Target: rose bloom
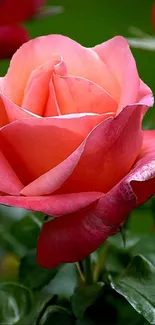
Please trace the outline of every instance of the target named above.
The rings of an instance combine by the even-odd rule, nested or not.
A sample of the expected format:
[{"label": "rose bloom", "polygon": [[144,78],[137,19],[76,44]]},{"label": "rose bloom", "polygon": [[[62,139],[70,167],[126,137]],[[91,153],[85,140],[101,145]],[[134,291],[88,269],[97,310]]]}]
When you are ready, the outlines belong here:
[{"label": "rose bloom", "polygon": [[116,37],[92,48],[86,48],[66,37],[59,35],[51,35],[37,38],[26,43],[17,51],[12,60],[6,76],[0,79],[1,97],[0,107],[1,111],[0,118],[1,127],[0,132],[1,139],[0,168],[0,203],[42,212],[53,217],[43,225],[38,243],[37,251],[38,261],[41,266],[49,268],[64,262],[72,262],[82,259],[93,251],[111,235],[117,232],[131,210],[146,201],[155,191],[155,131],[142,131],[142,119],[149,106],[153,105],[152,93],[148,86],[140,80],[134,59],[125,38]]}]

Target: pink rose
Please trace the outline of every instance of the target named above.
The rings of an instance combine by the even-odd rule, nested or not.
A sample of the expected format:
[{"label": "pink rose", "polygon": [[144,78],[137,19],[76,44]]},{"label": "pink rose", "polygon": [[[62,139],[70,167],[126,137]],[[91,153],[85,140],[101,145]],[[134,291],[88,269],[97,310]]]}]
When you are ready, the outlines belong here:
[{"label": "pink rose", "polygon": [[149,106],[153,105],[153,99],[151,91],[139,78],[135,62],[127,43],[122,37],[116,37],[93,48],[86,48],[66,37],[58,35],[50,35],[35,39],[25,44],[17,51],[12,60],[7,75],[0,80],[1,96],[1,109],[0,122],[2,127],[0,131],[1,140],[0,179],[0,203],[42,212],[56,218],[44,223],[38,243],[38,262],[44,267],[53,267],[62,262],[73,262],[83,258],[97,248],[110,235],[117,232],[131,210],[148,199],[155,191],[155,131],[142,131],[142,119]]}]

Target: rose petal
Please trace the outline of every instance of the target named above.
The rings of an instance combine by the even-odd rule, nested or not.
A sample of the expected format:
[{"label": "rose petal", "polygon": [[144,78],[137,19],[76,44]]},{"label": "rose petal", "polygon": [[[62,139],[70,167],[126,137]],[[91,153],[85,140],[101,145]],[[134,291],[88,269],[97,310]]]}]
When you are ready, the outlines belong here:
[{"label": "rose petal", "polygon": [[37,258],[40,265],[45,268],[52,268],[60,263],[67,262],[76,262],[84,257],[90,253],[101,244],[101,242],[107,239],[108,235],[112,234],[118,230],[117,227],[112,227],[105,223],[94,215],[95,205],[97,204],[91,204],[93,205],[79,212],[55,219],[44,224],[38,241],[37,250]]},{"label": "rose petal", "polygon": [[140,104],[148,105],[149,107],[153,106],[154,100],[152,92],[150,88],[141,80],[140,79],[140,84],[138,92],[137,102],[142,103]]},{"label": "rose petal", "polygon": [[138,203],[139,205],[146,201],[147,199],[155,193],[155,131],[153,130],[151,131],[144,131],[144,135],[143,144],[141,151],[134,169],[131,173],[132,181],[131,185],[137,197]]},{"label": "rose petal", "polygon": [[[51,59],[51,60],[40,66],[34,70],[32,72],[28,81],[26,88],[24,92],[24,96],[23,101],[21,106],[26,109],[32,112],[41,116],[43,116],[47,101],[48,101],[49,91],[49,83],[52,76],[54,70],[54,66],[59,63],[60,63],[60,59]],[[53,115],[57,115],[56,112],[57,103],[56,102],[56,97],[55,99],[54,97],[52,102],[50,97],[51,111],[51,116]]]},{"label": "rose petal", "polygon": [[23,187],[22,183],[20,181],[10,165],[1,150],[0,152],[0,192],[2,192],[13,195],[18,195],[20,191]]},{"label": "rose petal", "polygon": [[[87,208],[79,211],[77,213],[71,214],[57,218],[44,224],[38,241],[37,252],[38,261],[41,266],[47,268],[51,268],[61,263],[72,262],[76,262],[84,258],[92,252],[106,240],[108,236],[118,231],[121,222],[134,206],[136,201],[135,196],[131,190],[127,191],[126,186],[118,185],[102,197]],[[114,225],[110,222],[114,220]]]},{"label": "rose petal", "polygon": [[126,175],[132,166],[139,153],[142,143],[143,131],[142,133],[141,124],[142,118],[147,108],[141,105],[132,105],[127,107],[118,115],[114,118],[108,119],[101,123],[92,131],[88,137],[84,151],[77,166],[72,174],[60,189],[58,193],[89,191],[100,191],[106,193]]},{"label": "rose petal", "polygon": [[119,102],[119,110],[126,105],[136,103],[140,81],[137,70],[135,61],[133,57],[128,44],[126,40],[123,37],[117,36],[114,38],[94,47],[93,49],[100,57],[107,66],[113,75],[116,79],[120,87],[120,91],[116,93],[117,97],[116,98]]},{"label": "rose petal", "polygon": [[100,115],[91,114],[83,115],[78,114],[69,116],[48,118],[37,118],[21,119],[5,126],[1,131],[4,138],[10,146],[9,150],[6,152],[8,146],[3,145],[3,151],[11,165],[13,164],[15,172],[19,175],[20,172],[20,178],[23,184],[26,185],[30,183],[40,176],[56,166],[69,156],[82,142],[86,137],[90,131],[103,117]]},{"label": "rose petal", "polygon": [[82,193],[78,193],[74,194],[75,193],[61,195],[43,196],[42,197],[38,196],[34,197],[13,196],[0,196],[0,203],[6,205],[22,208],[29,209],[27,210],[39,211],[46,214],[46,215],[53,216],[57,216],[63,215],[77,211],[78,211],[87,206],[98,199],[102,196],[103,196],[103,193],[93,192],[86,192]]},{"label": "rose petal", "polygon": [[[66,180],[72,174],[78,163],[84,150],[87,140],[86,138],[77,149],[72,153],[64,160],[49,171],[46,173],[42,175],[31,183],[26,186],[21,192],[20,194],[27,196],[31,196],[46,195],[50,194],[60,188],[61,186]],[[107,116],[105,113],[104,115],[100,115],[96,116],[96,120],[97,124],[105,119]],[[95,119],[94,116],[92,116],[94,121],[95,123]]]},{"label": "rose petal", "polygon": [[76,113],[89,112],[101,114],[103,113],[116,111],[117,107],[117,103],[115,101],[103,88],[92,82],[86,79],[79,77],[65,76],[54,74],[53,77],[53,81],[55,89],[56,98],[61,112],[61,114]]},{"label": "rose petal", "polygon": [[5,126],[3,125],[8,124],[9,121],[8,118],[4,105],[2,100],[1,99],[0,97],[0,127]]},{"label": "rose petal", "polygon": [[44,109],[43,116],[46,117],[61,115],[59,107],[57,101],[55,93],[55,91],[53,83],[53,80],[52,77],[49,83],[49,90],[48,99],[46,105]]},{"label": "rose petal", "polygon": [[21,47],[12,58],[9,70],[3,81],[3,93],[8,97],[14,102],[19,105],[21,105],[24,93],[25,88],[32,70],[36,69],[40,65],[41,65],[52,58],[50,57],[54,54],[61,55],[66,63],[68,74],[83,77],[96,83],[103,87],[106,91],[112,95],[117,92],[118,86],[116,80],[108,69],[106,65],[93,50],[84,47],[67,37],[59,35],[47,35],[49,36],[39,37],[28,42]]},{"label": "rose petal", "polygon": [[14,121],[18,119],[27,118],[31,118],[35,117],[39,118],[40,117],[36,115],[31,112],[30,112],[15,104],[1,93],[0,94],[0,99],[2,103],[1,111],[1,115],[0,120],[2,124],[2,126]]},{"label": "rose petal", "polygon": [[38,261],[41,266],[47,268],[55,267],[57,264],[67,262],[75,262],[84,258],[93,251],[106,240],[107,237],[118,231],[120,226],[124,223],[126,217],[137,205],[142,203],[155,193],[155,147],[154,143],[155,131],[148,131],[144,137],[144,144],[145,151],[143,150],[141,157],[130,173],[106,194],[102,196],[99,200],[87,208],[76,213],[55,219],[44,224],[39,238],[37,251]]}]

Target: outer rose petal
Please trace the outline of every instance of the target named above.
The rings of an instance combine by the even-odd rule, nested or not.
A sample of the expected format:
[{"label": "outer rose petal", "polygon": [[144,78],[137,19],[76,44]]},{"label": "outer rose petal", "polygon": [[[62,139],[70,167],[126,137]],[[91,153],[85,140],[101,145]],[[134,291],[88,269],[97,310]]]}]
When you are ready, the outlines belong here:
[{"label": "outer rose petal", "polygon": [[[154,192],[155,194],[155,131],[153,130],[151,131],[144,131],[144,136],[142,149],[135,167],[137,171],[134,175],[132,183],[131,183],[135,193],[138,199],[138,203],[139,205],[146,201]],[[140,178],[141,182],[136,182],[137,178]]]},{"label": "outer rose petal", "polygon": [[[12,26],[8,25],[7,27],[6,22],[4,26],[0,26],[0,59],[10,59],[12,56],[17,50],[21,45],[29,40],[29,37],[27,31],[24,27],[18,26]],[[1,15],[1,8],[0,10],[0,17]]]},{"label": "outer rose petal", "polygon": [[13,170],[5,157],[2,152],[1,150],[0,153],[0,192],[3,192],[12,195],[18,195],[23,186],[22,184]]},{"label": "outer rose petal", "polygon": [[[3,81],[3,93],[18,105],[22,102],[25,87],[31,72],[40,65],[41,65],[52,58],[50,57],[54,54],[61,55],[66,63],[68,74],[83,77],[96,83],[103,87],[108,92],[112,95],[115,93],[117,94],[119,87],[115,79],[111,73],[108,69],[106,65],[93,50],[84,47],[67,37],[59,35],[47,35],[49,36],[39,37],[30,41],[22,46],[16,53],[12,59],[8,72]],[[20,78],[18,77],[20,74]]]},{"label": "outer rose petal", "polygon": [[18,119],[25,118],[32,118],[34,117],[39,118],[39,116],[32,113],[15,104],[1,93],[0,94],[0,100],[2,104],[1,103],[0,110],[1,114],[0,116],[0,120],[1,126],[3,126]]},{"label": "outer rose petal", "polygon": [[108,225],[95,215],[96,209],[96,202],[87,208],[76,213],[61,217],[48,222],[44,224],[38,241],[37,250],[37,258],[40,265],[45,268],[51,268],[55,267],[59,264],[65,262],[76,262],[82,259],[89,254],[99,246],[102,242],[106,240],[108,236],[118,231],[117,227]]},{"label": "outer rose petal", "polygon": [[85,207],[86,207],[98,199],[102,196],[103,196],[103,193],[95,192],[85,192],[83,193],[75,193],[61,195],[41,196],[30,197],[18,196],[12,196],[14,195],[8,196],[0,196],[0,203],[6,205],[17,207],[21,207],[29,210],[38,211],[38,207],[39,207],[39,211],[46,214],[47,215],[60,217],[58,216],[64,215],[78,211]]},{"label": "outer rose petal", "polygon": [[55,89],[55,93],[61,114],[76,113],[88,112],[92,113],[96,113],[100,114],[108,112],[114,112],[117,108],[117,104],[113,98],[101,87],[94,83],[89,80],[79,77],[66,76],[62,76],[54,73],[53,77],[53,81]]},{"label": "outer rose petal", "polygon": [[125,221],[125,217],[129,214],[131,210],[148,199],[155,191],[155,147],[154,143],[155,135],[155,131],[150,131],[146,133],[146,142],[144,139],[144,148],[141,157],[135,166],[128,175],[106,194],[101,197],[96,203],[94,203],[87,208],[73,214],[55,219],[44,224],[39,238],[37,251],[38,261],[41,266],[48,268],[55,267],[57,264],[65,262],[75,262],[78,260],[82,259],[93,251],[109,236],[118,230],[121,225]]},{"label": "outer rose petal", "polygon": [[137,70],[135,61],[133,57],[128,44],[126,40],[123,37],[118,36],[114,37],[114,38],[94,47],[93,49],[100,57],[107,66],[116,79],[120,87],[120,91],[117,93],[119,105],[120,110],[122,107],[136,102],[139,86],[140,81]]},{"label": "outer rose petal", "polygon": [[90,134],[87,139],[86,145],[82,155],[78,164],[71,176],[67,180],[57,193],[65,193],[87,191],[100,191],[106,193],[126,175],[132,166],[139,153],[142,143],[143,131],[142,133],[141,124],[142,118],[147,108],[147,107],[140,105],[132,105],[125,108],[120,114],[113,118],[110,118],[99,124]]},{"label": "outer rose petal", "polygon": [[1,99],[0,97],[0,127],[5,126],[3,125],[8,124],[9,121],[8,118],[4,105],[2,100]]},{"label": "outer rose petal", "polygon": [[[74,115],[65,115],[64,117],[42,118],[21,119],[5,126],[1,131],[4,139],[3,148],[4,153],[13,168],[14,169],[24,185],[26,185],[30,183],[40,176],[56,166],[69,156],[82,142],[95,125],[99,123],[104,118],[100,115],[90,114],[85,115],[83,114]],[[7,150],[8,146],[10,150]]]},{"label": "outer rose petal", "polygon": [[140,79],[140,84],[138,92],[137,102],[148,105],[149,107],[152,106],[153,106],[154,100],[152,92],[150,88],[141,80]]},{"label": "outer rose petal", "polygon": [[[31,183],[26,186],[20,193],[22,195],[29,196],[48,195],[52,193],[61,187],[61,186],[69,177],[73,172],[79,162],[84,149],[87,142],[87,138],[86,138],[75,151],[74,151],[64,160],[46,173],[42,175]],[[102,115],[100,115],[96,116],[96,120],[92,115],[94,121],[98,122],[97,124],[107,118],[106,114]]]}]

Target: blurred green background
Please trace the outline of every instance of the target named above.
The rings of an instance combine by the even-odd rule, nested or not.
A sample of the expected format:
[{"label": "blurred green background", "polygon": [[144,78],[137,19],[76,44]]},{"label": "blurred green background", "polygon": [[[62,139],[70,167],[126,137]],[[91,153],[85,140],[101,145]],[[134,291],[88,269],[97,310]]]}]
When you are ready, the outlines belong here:
[{"label": "blurred green background", "polygon": [[[133,36],[130,31],[131,26],[136,27],[146,33],[155,37],[155,32],[152,27],[151,14],[153,0],[110,0],[80,0],[76,1],[70,0],[48,0],[46,5],[63,6],[63,12],[57,15],[50,16],[39,20],[33,20],[25,23],[31,38],[52,33],[59,33],[70,37],[82,44],[82,45],[90,47],[102,42],[116,35],[121,35],[125,37],[129,37]],[[40,226],[43,218],[40,214],[28,213],[21,209],[1,207],[0,210],[1,215],[0,228],[0,280],[18,280],[20,270],[20,283],[22,278],[23,283],[34,289],[35,285],[39,288],[40,283],[46,282],[51,277],[51,273],[45,273],[37,266],[36,262],[30,262],[26,255],[34,249],[36,244],[36,240],[40,230]],[[127,223],[127,228],[135,234],[153,234],[155,227],[155,200],[151,199],[141,207],[131,213]],[[155,94],[155,51],[132,49],[137,65],[140,76],[152,89]],[[153,107],[146,116],[144,123],[144,127],[149,128],[155,128],[155,114]],[[9,65],[9,61],[0,61],[0,77],[5,74]],[[34,271],[32,274],[32,279],[27,278],[27,272]],[[19,271],[20,258],[23,258],[22,267]],[[37,285],[33,281],[37,274]],[[0,321],[1,319],[1,309],[0,311]],[[15,324],[11,322],[7,324]]]}]

